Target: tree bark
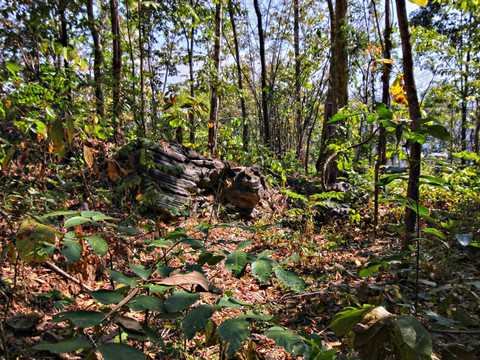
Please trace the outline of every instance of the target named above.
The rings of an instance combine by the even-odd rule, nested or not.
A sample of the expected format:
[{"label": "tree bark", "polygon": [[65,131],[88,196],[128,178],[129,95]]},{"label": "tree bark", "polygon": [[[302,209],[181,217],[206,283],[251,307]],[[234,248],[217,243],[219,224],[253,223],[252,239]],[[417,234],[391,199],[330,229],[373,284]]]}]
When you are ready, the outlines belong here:
[{"label": "tree bark", "polygon": [[267,147],[271,147],[271,138],[269,113],[268,104],[268,96],[267,79],[267,74],[265,54],[265,47],[264,32],[262,22],[262,17],[259,6],[258,0],[254,0],[254,6],[257,19],[259,39],[261,71],[262,102],[262,113],[264,133],[265,144]]},{"label": "tree bark", "polygon": [[[190,31],[189,38],[186,34],[187,40],[187,47],[189,67],[189,77],[190,93],[191,99],[195,97],[194,77],[193,56],[193,51],[195,40],[195,28],[193,25],[194,20],[192,14],[192,27]],[[188,119],[190,123],[190,143],[194,144],[196,135],[195,128],[195,116],[193,111],[188,112]],[[190,6],[194,8],[193,0],[190,1]]]},{"label": "tree bark", "polygon": [[97,115],[102,119],[105,115],[104,105],[103,84],[102,68],[103,64],[103,52],[100,32],[96,24],[93,9],[93,0],[87,0],[87,10],[88,22],[92,37],[94,45],[94,70],[95,102]]},{"label": "tree bark", "polygon": [[209,149],[212,155],[216,154],[217,142],[218,119],[219,99],[219,87],[221,64],[221,49],[222,27],[222,13],[223,7],[222,0],[219,0],[216,5],[215,18],[215,33],[214,56],[214,62],[215,72],[211,87],[211,96],[209,124],[208,143]]},{"label": "tree bark", "polygon": [[[378,204],[379,194],[379,186],[378,186],[380,167],[386,164],[386,142],[385,127],[381,124],[379,124],[379,134],[377,146],[377,158],[375,166],[375,179],[374,202],[374,229],[376,229],[378,224],[378,214],[379,208]],[[385,60],[391,59],[392,42],[391,39],[392,26],[390,18],[391,17],[390,0],[385,0],[385,18],[384,41],[383,55]],[[392,64],[385,62],[384,65],[382,77],[382,101],[388,109],[390,106],[390,75],[392,68]]]},{"label": "tree bark", "polygon": [[233,6],[233,0],[228,0],[228,9],[231,23],[232,27],[234,44],[235,50],[235,55],[234,53],[237,68],[238,78],[238,86],[240,95],[241,113],[242,113],[243,127],[242,137],[244,150],[247,151],[249,138],[248,130],[247,113],[244,95],[244,91],[241,66],[240,57],[239,45]]},{"label": "tree bark", "polygon": [[321,147],[318,159],[316,165],[317,172],[321,173],[322,179],[324,179],[329,183],[335,182],[338,174],[338,169],[336,161],[331,161],[327,169],[323,166],[331,154],[327,151],[327,146],[329,141],[337,136],[334,125],[327,123],[342,107],[347,106],[348,100],[348,65],[347,34],[346,27],[348,20],[347,14],[348,0],[337,0],[335,3],[335,11],[331,0],[328,0],[329,10],[331,18],[331,46],[330,85],[326,100],[322,133]]},{"label": "tree bark", "polygon": [[[405,0],[396,0],[398,22],[401,38],[403,58],[404,81],[407,95],[408,105],[411,123],[411,131],[414,132],[418,127],[417,121],[421,116],[421,114],[415,82],[414,76],[413,59],[411,41],[411,35],[409,27],[406,9]],[[419,201],[419,182],[421,170],[421,161],[422,145],[418,142],[411,142],[409,145],[409,175],[407,193],[408,200],[412,202],[405,210],[405,221],[406,233],[402,243],[403,251],[409,248],[415,228],[417,214],[412,208],[413,204]]]},{"label": "tree bark", "polygon": [[303,145],[303,139],[302,112],[301,89],[301,64],[300,51],[299,28],[299,0],[294,0],[294,45],[295,67],[295,107],[296,119],[295,124],[296,124],[297,156],[299,160],[303,163],[304,162]]},{"label": "tree bark", "polygon": [[112,97],[113,105],[114,127],[121,126],[121,99],[122,77],[122,55],[121,40],[119,19],[118,0],[110,0],[110,7],[111,23],[113,39],[113,49],[112,70],[113,86]]},{"label": "tree bark", "polygon": [[139,44],[140,66],[140,73],[141,107],[140,111],[143,134],[145,138],[147,134],[146,130],[145,113],[145,90],[144,67],[144,28],[142,16],[143,16],[142,7],[142,0],[138,0],[138,8],[139,30]]}]

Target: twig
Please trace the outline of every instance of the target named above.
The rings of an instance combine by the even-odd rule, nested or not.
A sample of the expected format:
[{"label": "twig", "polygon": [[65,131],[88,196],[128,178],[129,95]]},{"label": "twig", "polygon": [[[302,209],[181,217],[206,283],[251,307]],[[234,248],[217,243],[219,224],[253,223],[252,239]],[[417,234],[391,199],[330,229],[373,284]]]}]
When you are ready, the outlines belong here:
[{"label": "twig", "polygon": [[59,274],[68,279],[79,285],[88,291],[93,291],[93,289],[84,284],[79,280],[73,277],[52,263],[48,261],[46,261],[43,265],[58,273]]}]

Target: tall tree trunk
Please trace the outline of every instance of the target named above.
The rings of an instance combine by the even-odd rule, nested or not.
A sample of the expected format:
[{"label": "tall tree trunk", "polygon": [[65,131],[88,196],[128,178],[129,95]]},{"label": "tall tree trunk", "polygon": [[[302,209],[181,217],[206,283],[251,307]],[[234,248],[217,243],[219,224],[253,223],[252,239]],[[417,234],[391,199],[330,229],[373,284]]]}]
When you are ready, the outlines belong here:
[{"label": "tall tree trunk", "polygon": [[232,27],[234,44],[235,50],[235,59],[237,68],[238,78],[238,86],[240,95],[241,113],[242,113],[243,127],[242,137],[244,150],[248,152],[248,130],[247,113],[243,89],[242,71],[241,67],[239,46],[236,25],[233,4],[233,0],[228,0],[228,9],[231,23]]},{"label": "tall tree trunk", "polygon": [[104,105],[103,84],[102,68],[103,64],[103,52],[100,32],[96,24],[93,9],[93,0],[87,0],[87,8],[88,22],[92,37],[94,45],[94,63],[93,67],[94,75],[95,97],[96,110],[97,114],[102,119],[105,115]]},{"label": "tall tree trunk", "polygon": [[[379,184],[378,186],[380,167],[386,164],[386,141],[385,128],[381,123],[379,126],[379,134],[377,146],[377,160],[375,166],[374,214],[374,227],[376,230],[378,223],[378,216]],[[392,42],[391,39],[392,25],[390,20],[391,16],[390,0],[385,0],[385,18],[384,41],[383,55],[386,60],[391,59]],[[388,109],[390,106],[390,75],[392,68],[392,64],[385,62],[384,65],[382,77],[382,101]]]},{"label": "tall tree trunk", "polygon": [[264,133],[265,145],[268,147],[272,146],[271,141],[270,123],[268,107],[268,102],[267,75],[266,63],[265,54],[265,47],[264,32],[262,22],[262,17],[259,6],[258,0],[254,0],[254,5],[255,11],[257,18],[259,39],[261,71],[262,102],[262,113]]},{"label": "tall tree trunk", "polygon": [[348,66],[347,33],[346,27],[348,20],[347,14],[348,0],[336,0],[334,11],[331,0],[328,0],[329,9],[331,18],[331,45],[330,84],[325,106],[324,119],[322,133],[322,140],[320,153],[316,164],[317,172],[321,173],[323,178],[329,183],[335,182],[338,174],[338,169],[336,161],[331,161],[328,169],[325,169],[325,163],[330,154],[328,153],[327,148],[328,141],[334,138],[338,135],[335,130],[335,126],[327,123],[341,108],[347,105],[348,101]]},{"label": "tall tree trunk", "polygon": [[[187,35],[187,45],[189,68],[189,75],[190,95],[192,99],[195,97],[194,70],[193,61],[193,50],[195,42],[195,27],[193,26],[194,18],[192,14],[192,27],[190,30],[189,38]],[[193,109],[188,114],[188,119],[190,123],[190,143],[194,144],[196,135],[195,128],[195,115]],[[193,0],[190,0],[190,6],[194,8]]]},{"label": "tall tree trunk", "polygon": [[296,127],[297,153],[297,157],[303,165],[304,162],[303,143],[304,133],[303,135],[302,116],[301,86],[301,64],[300,51],[299,28],[299,0],[294,0],[294,45],[295,67],[295,109],[296,117],[295,121]]},{"label": "tall tree trunk", "polygon": [[[126,16],[128,41],[129,45],[128,49],[129,49],[130,60],[132,67],[132,79],[135,79],[136,74],[135,58],[134,57],[132,39],[130,25],[130,20],[131,16],[127,1],[124,2],[126,9]],[[132,110],[134,122],[137,123],[137,118],[136,103],[137,105],[136,96],[136,81],[134,80],[132,83],[132,93],[133,103]]]},{"label": "tall tree trunk", "polygon": [[208,143],[209,149],[212,155],[216,154],[217,142],[218,119],[219,99],[219,89],[221,62],[221,49],[222,27],[222,4],[223,0],[219,0],[216,5],[215,18],[215,33],[214,56],[215,75],[211,87],[211,98],[209,124]]},{"label": "tall tree trunk", "polygon": [[[405,0],[396,0],[398,22],[401,38],[403,58],[404,81],[407,95],[408,105],[411,123],[411,131],[416,131],[418,124],[418,120],[421,116],[421,114],[414,76],[413,61],[411,39],[406,9]],[[414,203],[419,201],[419,183],[421,168],[421,161],[422,145],[418,142],[411,142],[409,146],[409,175],[407,193],[407,198]],[[415,229],[416,219],[416,213],[411,206],[406,206],[405,219],[406,234],[403,240],[402,247],[406,251],[409,246]]]},{"label": "tall tree trunk", "polygon": [[[110,7],[111,23],[113,39],[113,55],[112,68],[113,88],[112,97],[113,105],[114,127],[116,128],[121,126],[121,98],[122,76],[122,54],[120,30],[119,19],[118,0],[110,0]],[[114,140],[118,141],[117,136]]]},{"label": "tall tree trunk", "polygon": [[480,150],[479,138],[480,126],[480,100],[477,96],[476,103],[476,123],[474,133],[474,152],[478,154],[478,153]]},{"label": "tall tree trunk", "polygon": [[138,7],[139,29],[139,42],[140,64],[140,83],[141,95],[141,111],[140,111],[142,127],[143,135],[145,138],[147,134],[146,130],[145,111],[145,90],[144,67],[144,28],[142,16],[143,16],[142,7],[142,0],[138,0]]}]

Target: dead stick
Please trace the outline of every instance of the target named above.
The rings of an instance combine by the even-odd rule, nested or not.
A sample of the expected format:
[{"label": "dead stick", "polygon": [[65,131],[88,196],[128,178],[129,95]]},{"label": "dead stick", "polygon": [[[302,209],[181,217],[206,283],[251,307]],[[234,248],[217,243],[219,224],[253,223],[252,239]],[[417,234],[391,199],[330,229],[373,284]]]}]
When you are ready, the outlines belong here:
[{"label": "dead stick", "polygon": [[49,268],[54,271],[66,278],[70,280],[84,288],[84,289],[88,291],[92,291],[94,290],[84,284],[79,280],[73,277],[52,263],[48,261],[44,262],[44,266]]},{"label": "dead stick", "polygon": [[447,329],[431,329],[431,331],[441,333],[460,334],[480,334],[480,329],[469,330],[465,330]]}]

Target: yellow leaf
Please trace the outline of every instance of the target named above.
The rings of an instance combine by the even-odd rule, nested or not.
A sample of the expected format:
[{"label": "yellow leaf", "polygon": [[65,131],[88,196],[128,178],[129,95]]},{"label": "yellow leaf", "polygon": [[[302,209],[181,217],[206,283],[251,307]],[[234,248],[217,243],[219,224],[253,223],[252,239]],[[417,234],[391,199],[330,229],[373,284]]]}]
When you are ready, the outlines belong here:
[{"label": "yellow leaf", "polygon": [[115,163],[111,161],[109,161],[108,164],[108,171],[109,177],[112,181],[116,181],[117,177],[118,179],[119,174],[116,167]]},{"label": "yellow leaf", "polygon": [[403,104],[408,106],[408,102],[406,97],[405,94],[403,80],[403,73],[398,73],[397,77],[391,86],[390,91],[393,98],[393,101],[398,104]]},{"label": "yellow leaf", "polygon": [[211,123],[208,124],[208,128],[213,128],[214,127],[214,123],[209,122]]},{"label": "yellow leaf", "polygon": [[88,147],[85,144],[84,146],[84,158],[86,163],[89,168],[92,168],[94,161],[93,155],[93,151]]},{"label": "yellow leaf", "polygon": [[428,3],[428,0],[409,0],[410,2],[423,7],[424,5],[425,7]]}]

